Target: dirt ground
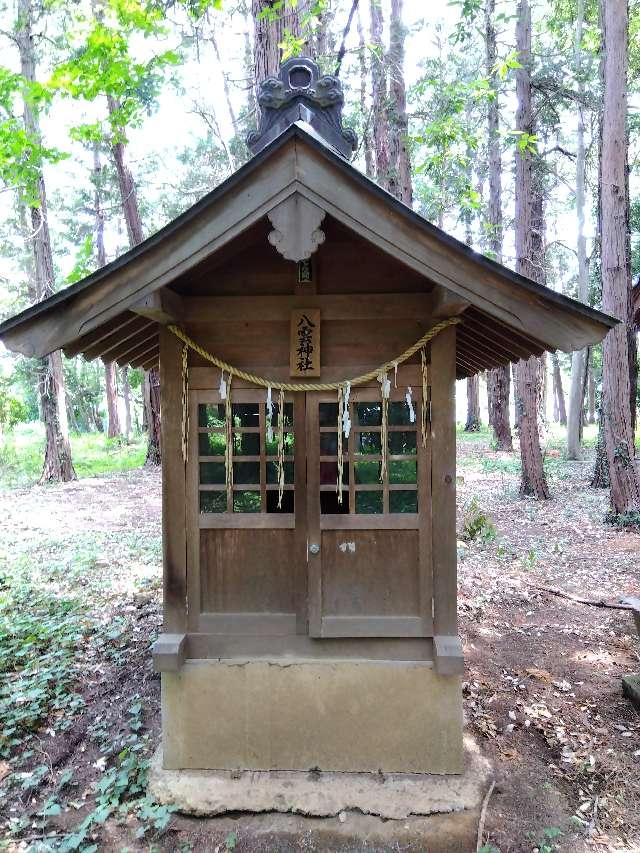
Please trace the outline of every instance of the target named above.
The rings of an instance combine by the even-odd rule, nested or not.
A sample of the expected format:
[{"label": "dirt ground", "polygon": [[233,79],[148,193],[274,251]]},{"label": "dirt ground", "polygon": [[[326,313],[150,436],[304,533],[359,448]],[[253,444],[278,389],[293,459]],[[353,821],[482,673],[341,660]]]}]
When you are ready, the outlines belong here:
[{"label": "dirt ground", "polygon": [[[459,545],[460,617],[467,667],[464,686],[466,724],[494,765],[496,785],[486,810],[485,851],[640,851],[640,715],[621,694],[621,675],[640,671],[640,643],[628,613],[582,605],[539,589],[544,585],[594,599],[640,594],[640,536],[604,525],[608,496],[586,486],[591,464],[554,461],[551,483],[554,500],[542,503],[519,499],[513,456],[493,453],[482,439],[460,443],[458,489],[460,531],[473,498],[495,526],[496,533]],[[160,628],[160,474],[141,470],[67,485],[0,493],[0,559],[45,562],[54,558],[60,570],[51,583],[82,585],[93,628],[80,652],[79,687],[84,702],[65,731],[49,720],[30,744],[33,758],[0,760],[0,850],[204,851],[249,850],[426,850],[414,825],[414,840],[403,846],[379,838],[346,845],[326,822],[329,841],[320,849],[310,840],[319,823],[291,817],[287,834],[269,833],[269,815],[257,822],[245,814],[204,821],[172,815],[167,828],[142,832],[140,818],[124,807],[93,827],[83,843],[69,847],[68,834],[95,805],[95,790],[111,760],[107,743],[135,735],[134,750],[148,756],[157,746],[159,734],[159,679],[152,673],[149,648]],[[62,812],[53,819],[54,836],[36,820],[67,770],[74,778]],[[48,768],[37,785],[24,788],[14,783],[36,764]],[[355,830],[363,816],[349,815]],[[17,832],[17,818],[26,818]]]}]

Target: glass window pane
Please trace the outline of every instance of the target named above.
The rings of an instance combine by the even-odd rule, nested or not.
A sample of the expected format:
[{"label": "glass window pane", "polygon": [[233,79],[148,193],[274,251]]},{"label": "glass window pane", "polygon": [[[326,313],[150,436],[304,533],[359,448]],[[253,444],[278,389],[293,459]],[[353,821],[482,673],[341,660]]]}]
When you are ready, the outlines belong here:
[{"label": "glass window pane", "polygon": [[199,464],[200,484],[224,484],[226,481],[226,474],[224,462],[202,462]]},{"label": "glass window pane", "polygon": [[[388,420],[389,424],[395,426],[404,425],[411,426],[409,409],[405,401],[394,401],[389,403],[389,409]],[[419,402],[414,400],[413,403],[415,416],[418,417],[418,412]]]},{"label": "glass window pane", "polygon": [[338,407],[337,403],[319,403],[319,426],[333,426],[337,424],[338,411]]},{"label": "glass window pane", "polygon": [[416,431],[407,432],[390,432],[388,438],[389,452],[392,454],[402,455],[403,454],[416,454]]},{"label": "glass window pane", "polygon": [[388,465],[389,477],[390,484],[415,484],[417,481],[417,464],[416,460],[401,460],[397,461],[389,461]]},{"label": "glass window pane", "polygon": [[357,514],[381,514],[383,511],[383,495],[382,491],[357,491],[356,496],[355,510]]},{"label": "glass window pane", "polygon": [[[293,428],[293,402],[285,402],[284,413],[285,427],[291,429]],[[272,408],[273,412],[271,420],[272,428],[276,429],[278,425],[278,419],[279,405],[277,401],[278,397],[278,393],[272,390],[272,396],[273,404]],[[265,403],[265,422],[268,423],[268,411]]]},{"label": "glass window pane", "polygon": [[226,512],[227,508],[227,496],[226,491],[200,491],[200,513],[217,513]]},{"label": "glass window pane", "polygon": [[224,433],[199,433],[198,442],[199,455],[204,456],[214,455],[219,456],[225,456],[226,439]]},{"label": "glass window pane", "polygon": [[[337,456],[337,447],[338,437],[337,433],[330,433],[320,433],[320,454],[324,456]],[[349,441],[343,434],[342,441],[342,447],[343,453],[347,453]]]},{"label": "glass window pane", "polygon": [[295,499],[293,490],[286,490],[283,494],[281,506],[282,507],[278,508],[278,491],[268,491],[266,494],[266,509],[267,513],[293,513],[295,508]]},{"label": "glass window pane", "polygon": [[233,454],[239,456],[260,456],[260,435],[258,431],[254,433],[234,433],[233,440]]},{"label": "glass window pane", "polygon": [[322,514],[349,514],[349,491],[343,491],[342,496],[342,503],[338,503],[338,494],[334,491],[329,492],[320,492],[320,505]]},{"label": "glass window pane", "polygon": [[239,427],[259,427],[259,412],[258,403],[232,403],[232,417],[234,426]]},{"label": "glass window pane", "polygon": [[233,479],[235,484],[260,484],[260,462],[233,462]]},{"label": "glass window pane", "polygon": [[225,423],[225,406],[220,404],[200,404],[198,407],[198,426],[205,428],[224,427]]},{"label": "glass window pane", "polygon": [[[295,447],[295,439],[293,433],[284,433],[284,450],[285,456],[290,456],[294,455]],[[277,431],[274,430],[274,434],[272,442],[265,439],[266,456],[277,456],[278,452],[278,438]]]},{"label": "glass window pane", "polygon": [[233,511],[240,513],[253,513],[260,512],[261,508],[261,503],[260,492],[256,491],[236,491],[233,496]]},{"label": "glass window pane", "polygon": [[[337,483],[338,471],[338,465],[337,460],[334,462],[320,462],[320,485],[333,485]],[[344,459],[343,476],[343,483],[348,485],[349,479],[349,471],[348,460]]]},{"label": "glass window pane", "polygon": [[391,513],[417,513],[417,491],[401,490],[389,492],[389,508]]},{"label": "glass window pane", "polygon": [[[278,484],[278,467],[277,462],[273,461],[266,462],[266,482],[269,484]],[[290,484],[294,483],[294,462],[285,462],[284,465],[285,483]]]},{"label": "glass window pane", "polygon": [[357,452],[361,454],[371,454],[373,455],[381,453],[381,440],[380,433],[374,432],[364,432],[360,433],[357,433]]},{"label": "glass window pane", "polygon": [[357,403],[355,407],[356,413],[356,418],[357,424],[364,426],[380,426],[382,417],[382,407],[380,402]]},{"label": "glass window pane", "polygon": [[381,466],[381,462],[373,461],[357,461],[354,463],[355,481],[358,484],[365,484],[376,483],[380,481]]}]

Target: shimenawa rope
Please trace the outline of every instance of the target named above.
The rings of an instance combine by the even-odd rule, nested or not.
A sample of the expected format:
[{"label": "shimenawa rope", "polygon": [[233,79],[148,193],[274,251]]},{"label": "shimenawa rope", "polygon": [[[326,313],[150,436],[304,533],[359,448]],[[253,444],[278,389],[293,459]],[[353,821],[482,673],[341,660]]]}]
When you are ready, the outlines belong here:
[{"label": "shimenawa rope", "polygon": [[393,368],[395,387],[398,365],[404,363],[417,352],[421,352],[422,395],[421,416],[422,444],[426,447],[427,437],[427,396],[428,392],[427,369],[425,346],[444,329],[460,322],[460,318],[454,317],[440,322],[425,333],[421,338],[398,357],[367,373],[349,380],[327,383],[292,383],[280,382],[255,375],[233,366],[205,350],[178,326],[169,325],[168,329],[183,342],[182,363],[183,395],[182,446],[183,458],[186,464],[188,456],[188,347],[222,370],[221,389],[224,384],[224,372],[230,374],[226,386],[225,409],[225,460],[228,507],[233,511],[233,434],[231,388],[232,377],[236,376],[251,384],[268,389],[267,404],[271,403],[271,389],[279,390],[277,455],[278,477],[278,508],[281,508],[285,482],[284,461],[284,392],[338,391],[337,444],[338,473],[336,486],[338,503],[342,503],[343,473],[344,465],[342,436],[345,429],[345,410],[348,421],[349,389],[377,378],[381,385],[382,418],[381,423],[381,452],[382,458],[380,478],[382,482],[386,475],[388,451],[388,408],[390,384],[386,374]]}]

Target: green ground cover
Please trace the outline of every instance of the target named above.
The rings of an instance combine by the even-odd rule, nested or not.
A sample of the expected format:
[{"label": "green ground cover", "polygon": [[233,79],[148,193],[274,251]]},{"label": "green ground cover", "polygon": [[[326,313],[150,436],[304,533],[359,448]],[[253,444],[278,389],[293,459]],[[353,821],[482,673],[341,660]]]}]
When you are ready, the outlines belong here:
[{"label": "green ground cover", "polygon": [[[79,478],[103,475],[137,468],[144,464],[146,449],[146,440],[144,436],[134,436],[128,444],[121,440],[107,438],[105,434],[97,433],[71,434],[72,456],[75,469]],[[41,473],[44,444],[44,431],[41,424],[33,422],[20,424],[0,437],[0,489],[23,487],[36,483]]]}]

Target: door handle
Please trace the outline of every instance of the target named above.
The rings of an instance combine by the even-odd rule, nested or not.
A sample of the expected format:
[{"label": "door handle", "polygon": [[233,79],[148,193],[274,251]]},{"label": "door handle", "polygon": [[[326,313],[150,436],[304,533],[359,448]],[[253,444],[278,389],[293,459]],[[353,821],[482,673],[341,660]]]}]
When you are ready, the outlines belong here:
[{"label": "door handle", "polygon": [[316,555],[320,553],[320,545],[317,543],[311,543],[309,546],[309,553],[313,555]]}]

